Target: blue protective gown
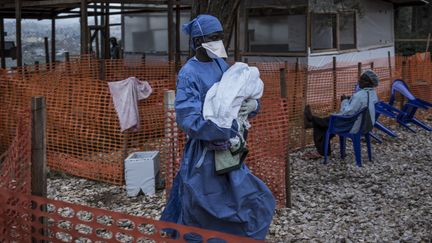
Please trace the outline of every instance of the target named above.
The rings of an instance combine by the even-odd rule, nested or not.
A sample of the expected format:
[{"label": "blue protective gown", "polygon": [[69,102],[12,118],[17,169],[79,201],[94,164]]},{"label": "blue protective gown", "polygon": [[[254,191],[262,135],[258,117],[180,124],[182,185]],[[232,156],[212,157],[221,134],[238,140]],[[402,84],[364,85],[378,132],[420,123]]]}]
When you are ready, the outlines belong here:
[{"label": "blue protective gown", "polygon": [[204,151],[205,141],[225,141],[235,136],[237,129],[235,121],[231,129],[220,128],[212,122],[203,118],[202,109],[206,94],[213,84],[220,81],[224,71],[228,69],[227,63],[222,59],[218,59],[211,62],[200,62],[195,58],[191,58],[180,71],[178,76],[175,106],[177,123],[188,136],[179,172],[175,178],[167,206],[161,216],[161,220],[192,226],[260,239],[265,239],[270,224],[274,213],[275,205],[275,200],[271,192],[263,182],[252,174],[243,162],[241,168],[222,175],[216,175],[214,161],[214,151],[207,151],[202,167],[196,168],[195,166]]}]

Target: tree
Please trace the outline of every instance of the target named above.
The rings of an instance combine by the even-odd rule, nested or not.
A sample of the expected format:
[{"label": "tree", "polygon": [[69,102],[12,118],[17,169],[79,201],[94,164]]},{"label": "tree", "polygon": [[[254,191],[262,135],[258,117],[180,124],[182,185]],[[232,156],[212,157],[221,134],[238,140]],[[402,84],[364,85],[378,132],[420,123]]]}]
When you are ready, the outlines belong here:
[{"label": "tree", "polygon": [[224,31],[225,36],[224,37],[224,46],[228,49],[234,28],[234,24],[236,19],[237,13],[241,0],[220,0],[216,1],[202,0],[194,0],[192,5],[191,20],[200,14],[208,14],[212,15],[216,17],[221,21]]}]

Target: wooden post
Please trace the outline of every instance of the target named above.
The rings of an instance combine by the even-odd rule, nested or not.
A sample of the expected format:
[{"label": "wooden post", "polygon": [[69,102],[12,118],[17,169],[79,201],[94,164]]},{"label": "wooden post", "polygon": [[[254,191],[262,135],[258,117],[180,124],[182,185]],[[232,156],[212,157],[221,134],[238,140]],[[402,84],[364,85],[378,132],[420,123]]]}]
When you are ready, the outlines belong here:
[{"label": "wooden post", "polygon": [[65,61],[68,62],[70,61],[70,57],[69,52],[65,52],[64,55],[65,53]]},{"label": "wooden post", "polygon": [[[402,63],[402,78],[404,82],[407,82],[406,75],[407,77],[406,68],[406,60],[403,60]],[[403,95],[400,95],[400,105],[399,107],[401,111],[403,109],[404,97]]]},{"label": "wooden post", "polygon": [[362,73],[362,63],[360,62],[358,62],[358,77],[357,77],[359,80]]},{"label": "wooden post", "polygon": [[174,168],[175,168],[176,157],[176,153],[178,144],[178,138],[177,140],[178,133],[176,124],[175,119],[174,105],[175,101],[175,90],[168,90],[164,92],[164,110],[166,115],[165,128],[165,137],[170,147],[169,150],[169,157],[170,161],[168,162],[169,166],[167,173],[174,178],[175,174]]},{"label": "wooden post", "polygon": [[104,80],[106,79],[105,64],[105,60],[103,59],[100,60],[99,78],[100,80]]},{"label": "wooden post", "polygon": [[20,67],[21,67],[23,63],[22,60],[22,51],[21,32],[21,14],[22,0],[15,0],[15,5],[16,25],[16,52],[17,66]]},{"label": "wooden post", "polygon": [[235,22],[235,26],[234,32],[235,30],[234,37],[234,60],[236,61],[240,61],[240,52],[239,48],[240,44],[240,4],[237,9]]},{"label": "wooden post", "polygon": [[174,41],[173,34],[174,34],[173,17],[173,0],[168,0],[168,13],[167,17],[168,33],[168,61],[170,62],[174,61],[174,49],[173,45]]},{"label": "wooden post", "polygon": [[309,55],[312,48],[312,29],[312,13],[308,12],[307,14],[306,25],[306,50],[308,54]]},{"label": "wooden post", "polygon": [[[96,34],[95,41],[95,54],[97,59],[101,58],[100,57],[99,48],[100,48],[99,43],[99,36],[100,30],[97,28],[95,30]],[[95,11],[94,20],[94,25],[97,27],[98,25],[98,9],[97,7],[98,3],[94,3],[94,13]],[[122,22],[123,20],[123,15],[122,13]],[[122,2],[122,6],[124,5]],[[123,29],[122,30],[123,32]]]},{"label": "wooden post", "polygon": [[[122,42],[121,49],[121,59],[124,59],[125,41],[125,14],[121,14],[121,44]],[[123,13],[124,9],[124,3],[121,3],[121,10]]]},{"label": "wooden post", "polygon": [[32,172],[31,180],[32,194],[35,195],[45,197],[47,194],[47,181],[46,174],[47,176],[46,157],[46,106],[45,97],[39,96],[35,97],[32,97],[32,151],[31,158],[32,166],[31,164]]},{"label": "wooden post", "polygon": [[286,72],[285,68],[280,68],[280,93],[282,98],[286,98],[287,96],[286,78]]},{"label": "wooden post", "polygon": [[[287,150],[285,168],[285,183],[286,203],[285,201],[286,207],[291,208],[291,193],[290,172],[290,167],[289,154],[290,150],[289,143],[286,144]],[[280,69],[280,95],[282,99],[287,99],[287,95],[286,74],[286,70],[287,64],[285,61],[285,67]]]},{"label": "wooden post", "polygon": [[249,52],[249,33],[248,24],[249,14],[249,10],[245,3],[244,10],[244,49],[243,47],[244,52]]},{"label": "wooden post", "polygon": [[56,25],[56,21],[55,17],[53,17],[51,23],[51,57],[51,62],[53,63],[53,67],[54,69],[56,58],[56,29],[55,31]]},{"label": "wooden post", "polygon": [[80,10],[81,14],[80,18],[81,36],[80,34],[81,40],[81,54],[87,54],[88,52],[88,21],[87,16],[88,18],[87,11],[87,0],[81,0]]},{"label": "wooden post", "polygon": [[[293,114],[296,114],[297,110],[297,104],[298,82],[299,63],[299,58],[296,58],[294,80],[294,87],[292,97],[293,95]],[[288,68],[288,66],[285,67]]]},{"label": "wooden post", "polygon": [[334,55],[333,60],[333,110],[334,112],[337,108],[337,68],[336,58]]},{"label": "wooden post", "polygon": [[49,50],[48,37],[44,37],[44,41],[45,53],[45,60],[46,66],[48,69],[48,67],[50,63]]},{"label": "wooden post", "polygon": [[109,42],[110,34],[110,26],[109,11],[110,13],[109,7],[109,3],[105,3],[105,7],[104,24],[104,46],[105,52],[104,50],[105,55],[104,58],[106,59],[110,59],[110,40]]},{"label": "wooden post", "polygon": [[123,134],[123,161],[127,158],[128,154],[129,135],[130,137],[129,131],[125,131]]},{"label": "wooden post", "polygon": [[0,51],[1,65],[0,67],[4,69],[6,68],[6,64],[5,53],[5,39],[4,18],[2,17],[0,17]]},{"label": "wooden post", "polygon": [[34,63],[35,67],[35,72],[38,73],[39,73],[39,61],[35,61]]},{"label": "wooden post", "polygon": [[68,75],[72,74],[71,73],[70,59],[69,52],[66,52],[64,53],[65,55],[65,64],[66,74]]},{"label": "wooden post", "polygon": [[[43,197],[47,197],[47,168],[46,141],[46,106],[45,97],[39,96],[35,97],[32,97],[32,107],[31,105],[32,113],[31,136],[31,191],[32,195]],[[40,232],[43,236],[47,236],[47,220],[45,217],[39,221],[43,226]],[[48,208],[44,207],[40,209],[45,212]],[[31,242],[35,242],[33,238]]]},{"label": "wooden post", "polygon": [[374,62],[371,62],[370,67],[372,71],[374,68]]},{"label": "wooden post", "polygon": [[180,34],[181,36],[180,29],[181,13],[180,8],[180,4],[177,4],[176,7],[176,20],[175,25],[176,23],[175,34],[175,64],[176,72],[178,72],[180,68],[181,64],[181,57]]},{"label": "wooden post", "polygon": [[430,42],[431,38],[431,33],[429,33],[427,38],[427,42],[425,51],[425,55],[424,59],[426,62],[426,56],[429,49]]},{"label": "wooden post", "polygon": [[[306,66],[304,71],[305,73],[305,77],[304,77],[302,90],[303,94],[302,106],[302,110],[303,112],[307,104],[307,98],[308,80],[308,75],[309,69],[308,71],[308,66]],[[302,125],[303,126],[302,143],[302,148],[305,148],[306,142],[306,129],[304,126],[304,121]],[[304,115],[303,118],[304,120]]]},{"label": "wooden post", "polygon": [[388,57],[389,73],[389,89],[391,92],[393,77],[392,70],[392,66],[391,55],[390,51],[388,51]]}]

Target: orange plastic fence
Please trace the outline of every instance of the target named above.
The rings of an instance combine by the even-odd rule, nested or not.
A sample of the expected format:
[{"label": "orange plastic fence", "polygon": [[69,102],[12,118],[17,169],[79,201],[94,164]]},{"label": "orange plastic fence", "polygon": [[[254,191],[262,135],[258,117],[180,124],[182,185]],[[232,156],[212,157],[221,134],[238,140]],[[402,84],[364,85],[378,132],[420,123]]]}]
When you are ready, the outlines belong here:
[{"label": "orange plastic fence", "polygon": [[428,101],[432,103],[432,63],[430,57],[430,53],[419,53],[415,55],[408,57],[399,57],[397,60],[397,65],[400,78],[404,79],[408,84],[415,96]]},{"label": "orange plastic fence", "polygon": [[[37,70],[26,67],[11,74],[0,76],[0,87],[3,107],[0,124],[1,139],[0,144],[9,144],[13,136],[12,132],[17,119],[16,111],[28,105],[31,97],[37,95],[44,95],[47,100],[48,165],[53,169],[88,178],[118,184],[123,184],[123,161],[127,154],[133,151],[144,150],[160,150],[164,162],[168,148],[164,139],[164,130],[165,116],[163,102],[164,90],[174,89],[174,78],[170,69],[173,65],[166,65],[144,66],[140,63],[126,64],[121,61],[103,61],[106,77],[111,81],[121,80],[131,76],[135,76],[143,80],[148,80],[153,89],[153,93],[149,98],[139,103],[141,130],[135,133],[129,132],[121,133],[117,117],[106,81],[82,76],[92,76],[95,68],[89,64],[94,63],[96,68],[99,62],[86,58],[64,64],[71,70],[62,69],[60,65],[53,69],[46,68]],[[82,72],[74,72],[80,68]]]},{"label": "orange plastic fence", "polygon": [[[249,153],[245,162],[254,174],[264,181],[269,188],[271,189],[279,207],[285,206],[285,167],[288,156],[288,118],[287,103],[286,99],[276,98],[265,98],[261,100],[262,104],[262,108],[257,116],[251,120],[252,127],[248,135]],[[179,168],[183,152],[185,141],[185,134],[176,127],[175,120],[171,119],[170,132],[168,136],[174,139],[168,139],[173,145],[171,161],[167,165],[167,170],[168,188],[171,188],[171,183],[175,175]],[[171,111],[169,116],[174,117],[174,112]]]},{"label": "orange plastic fence", "polygon": [[[5,155],[0,168],[0,242],[47,242],[168,242],[185,242],[183,237],[189,233],[194,233],[196,237],[200,236],[204,243],[211,239],[220,239],[226,242],[259,242],[252,239],[196,228],[140,217],[58,201],[36,196],[31,196],[30,180],[31,176],[31,127],[29,111],[21,114],[16,130],[16,134]],[[167,238],[163,229],[173,229],[179,236],[175,239]]]},{"label": "orange plastic fence", "polygon": [[19,120],[16,127],[14,137],[8,148],[2,155],[0,159],[0,188],[5,188],[9,190],[13,190],[21,193],[28,194],[31,192],[31,128],[30,111],[23,111],[19,113]]},{"label": "orange plastic fence", "polygon": [[[0,74],[0,138],[1,152],[5,151],[13,138],[19,111],[30,103],[30,96],[43,95],[47,98],[48,130],[48,163],[51,168],[88,178],[118,184],[123,184],[123,160],[128,153],[139,150],[157,150],[161,152],[162,165],[168,189],[178,168],[185,140],[184,134],[176,127],[173,109],[166,112],[163,101],[164,91],[175,89],[175,76],[173,63],[152,62],[140,60],[97,60],[89,56],[80,56],[65,63],[27,67]],[[337,63],[335,70],[331,67],[318,69],[305,66],[278,62],[272,63],[251,63],[259,68],[265,85],[262,112],[253,120],[250,141],[251,153],[247,161],[253,172],[268,184],[276,196],[280,206],[284,204],[285,163],[288,149],[295,149],[310,143],[311,139],[310,134],[303,129],[303,106],[308,103],[317,114],[326,114],[338,110],[340,95],[352,93],[360,73],[364,70],[373,67],[382,80],[377,90],[381,100],[388,100],[392,78],[404,78],[415,94],[426,99],[431,99],[432,64],[429,59],[395,57],[388,59],[374,60],[360,64]],[[154,92],[150,97],[139,104],[142,131],[136,132],[120,133],[117,115],[113,107],[112,100],[108,90],[107,82],[125,79],[131,75],[150,82]]]},{"label": "orange plastic fence", "polygon": [[[55,242],[173,242],[185,242],[183,237],[187,234],[193,233],[197,237],[201,237],[204,242],[212,242],[208,240],[215,239],[223,240],[226,242],[237,242],[239,243],[260,242],[249,238],[240,237],[219,232],[212,231],[140,217],[79,205],[49,199],[25,194],[0,188],[0,242],[31,242],[31,240]],[[178,234],[178,238],[174,239],[168,238],[164,233],[164,229],[172,229]]]}]

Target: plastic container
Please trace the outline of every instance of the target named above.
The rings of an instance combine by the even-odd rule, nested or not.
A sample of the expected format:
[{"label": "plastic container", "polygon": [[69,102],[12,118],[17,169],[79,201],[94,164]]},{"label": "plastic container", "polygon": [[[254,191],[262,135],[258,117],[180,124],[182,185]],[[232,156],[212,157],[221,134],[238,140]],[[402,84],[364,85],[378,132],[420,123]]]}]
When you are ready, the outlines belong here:
[{"label": "plastic container", "polygon": [[125,163],[125,175],[127,195],[130,197],[134,197],[138,195],[140,191],[148,195],[154,195],[156,191],[156,184],[159,183],[160,159],[159,151],[148,151],[144,152],[135,152],[131,154],[126,158]]}]

